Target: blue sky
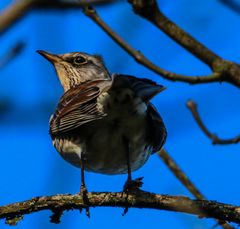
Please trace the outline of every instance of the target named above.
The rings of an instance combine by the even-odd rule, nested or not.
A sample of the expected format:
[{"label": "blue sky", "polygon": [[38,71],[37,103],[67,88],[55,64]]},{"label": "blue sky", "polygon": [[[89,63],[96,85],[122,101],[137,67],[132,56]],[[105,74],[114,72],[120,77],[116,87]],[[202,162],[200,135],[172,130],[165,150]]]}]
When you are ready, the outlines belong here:
[{"label": "blue sky", "polygon": [[[208,199],[239,205],[240,201],[239,166],[240,157],[239,145],[213,146],[199,129],[185,105],[189,97],[195,100],[206,125],[220,136],[228,138],[239,134],[240,124],[239,118],[240,110],[240,98],[239,89],[226,83],[221,84],[191,85],[167,81],[137,63],[116,44],[97,26],[79,10],[69,11],[32,11],[0,38],[0,57],[18,41],[24,41],[26,46],[22,53],[4,68],[0,70],[0,104],[7,104],[0,112],[0,139],[1,153],[0,170],[1,176],[0,205],[32,198],[36,196],[78,192],[80,181],[80,171],[61,159],[53,147],[48,132],[48,121],[63,91],[51,65],[35,52],[40,49],[56,53],[64,53],[74,51],[81,51],[100,54],[104,57],[107,66],[111,72],[130,74],[151,79],[167,87],[165,91],[152,100],[164,119],[168,132],[166,148],[181,167]],[[188,75],[207,75],[211,71],[201,62],[153,26],[133,13],[129,4],[122,0],[115,4],[98,8],[98,12],[107,23],[135,48],[139,50],[155,63],[168,70]],[[239,24],[240,16],[217,1],[190,0],[166,1],[159,1],[163,12],[184,29],[220,56],[239,63],[240,44],[239,39]],[[48,211],[27,216],[19,223],[18,228],[58,228],[94,228],[98,227],[111,228],[135,227],[140,228],[209,228],[216,223],[212,220],[204,220],[185,214],[162,211],[131,209],[125,217],[121,216],[123,210],[112,208],[91,208],[91,220],[76,211],[66,212],[62,218],[62,223],[58,225],[50,224]],[[134,177],[144,176],[144,190],[164,194],[192,196],[172,174],[157,156],[153,155],[145,166],[133,174]],[[87,173],[86,180],[89,191],[120,191],[127,176],[110,176]],[[0,1],[0,10],[4,9],[11,1],[4,0]],[[8,228],[1,220],[0,228]]]}]

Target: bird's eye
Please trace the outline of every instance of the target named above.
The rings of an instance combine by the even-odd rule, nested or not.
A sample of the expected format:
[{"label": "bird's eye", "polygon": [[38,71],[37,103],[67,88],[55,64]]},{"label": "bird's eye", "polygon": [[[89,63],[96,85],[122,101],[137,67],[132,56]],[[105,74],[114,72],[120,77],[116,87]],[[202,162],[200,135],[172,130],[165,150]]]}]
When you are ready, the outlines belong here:
[{"label": "bird's eye", "polygon": [[85,58],[79,55],[80,56],[76,56],[74,59],[74,63],[77,64],[82,64],[87,62]]}]

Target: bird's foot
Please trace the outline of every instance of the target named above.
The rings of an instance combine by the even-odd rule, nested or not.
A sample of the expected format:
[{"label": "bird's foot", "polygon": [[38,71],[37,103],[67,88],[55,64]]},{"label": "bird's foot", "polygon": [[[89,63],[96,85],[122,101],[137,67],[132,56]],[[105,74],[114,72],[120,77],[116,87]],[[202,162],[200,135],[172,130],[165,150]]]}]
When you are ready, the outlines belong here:
[{"label": "bird's foot", "polygon": [[90,217],[90,210],[88,206],[89,201],[88,198],[88,193],[87,189],[85,185],[81,184],[81,186],[79,194],[82,198],[83,199],[83,203],[86,204],[86,208],[85,206],[86,212],[86,216],[89,217]]},{"label": "bird's foot", "polygon": [[79,194],[83,197],[83,199],[87,198],[88,191],[87,190],[86,186],[82,184],[81,185]]},{"label": "bird's foot", "polygon": [[[126,201],[128,198],[129,193],[133,193],[139,191],[143,184],[142,180],[143,178],[144,177],[139,177],[141,178],[138,178],[134,180],[132,180],[128,179],[125,183],[124,185],[122,194],[126,193]],[[129,208],[127,207],[125,207],[123,212],[122,214],[123,216],[127,214]]]},{"label": "bird's foot", "polygon": [[124,192],[126,193],[139,191],[143,184],[142,179],[143,181],[143,177],[140,177],[134,180],[130,180],[128,179],[124,185],[123,189],[123,193]]}]

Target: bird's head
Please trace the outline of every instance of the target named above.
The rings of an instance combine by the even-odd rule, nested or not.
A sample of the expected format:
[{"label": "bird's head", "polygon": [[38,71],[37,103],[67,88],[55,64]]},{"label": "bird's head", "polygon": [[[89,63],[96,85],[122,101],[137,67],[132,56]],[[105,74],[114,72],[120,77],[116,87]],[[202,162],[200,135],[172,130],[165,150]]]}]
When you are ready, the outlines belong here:
[{"label": "bird's head", "polygon": [[105,66],[101,57],[97,55],[91,55],[86,53],[80,52],[75,52],[58,55],[49,53],[45,51],[40,50],[36,51],[40,54],[53,64],[57,73],[59,79],[65,91],[76,85],[84,82],[89,80],[104,79],[110,79],[110,74]]}]

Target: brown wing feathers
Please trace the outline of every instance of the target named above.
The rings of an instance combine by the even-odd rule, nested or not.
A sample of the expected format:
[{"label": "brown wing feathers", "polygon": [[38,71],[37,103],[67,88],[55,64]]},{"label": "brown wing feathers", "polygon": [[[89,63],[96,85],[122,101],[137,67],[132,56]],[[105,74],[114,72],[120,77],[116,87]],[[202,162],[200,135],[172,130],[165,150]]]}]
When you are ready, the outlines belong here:
[{"label": "brown wing feathers", "polygon": [[97,98],[99,95],[101,90],[100,85],[101,87],[101,81],[91,81],[93,82],[88,82],[78,85],[75,87],[68,90],[61,98],[54,115],[50,122],[50,132],[52,135],[56,135],[70,131],[77,128],[82,125],[88,122],[102,118],[106,115],[99,111],[96,106]]}]

